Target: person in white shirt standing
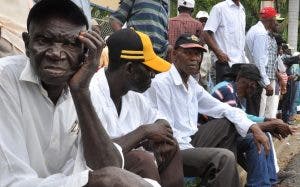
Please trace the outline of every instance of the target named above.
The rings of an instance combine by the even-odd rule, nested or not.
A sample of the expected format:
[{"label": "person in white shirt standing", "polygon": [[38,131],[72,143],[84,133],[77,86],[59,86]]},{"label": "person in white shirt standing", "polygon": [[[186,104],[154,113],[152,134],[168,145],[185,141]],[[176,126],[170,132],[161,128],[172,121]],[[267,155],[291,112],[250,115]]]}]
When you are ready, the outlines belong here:
[{"label": "person in white shirt standing", "polygon": [[0,186],[29,187],[41,186],[45,187],[62,186],[74,187],[123,186],[129,187],[136,186],[151,186],[145,180],[134,174],[121,169],[123,162],[122,150],[117,144],[113,144],[102,125],[92,105],[89,90],[89,83],[92,77],[97,70],[99,59],[104,43],[100,36],[95,32],[87,30],[89,26],[88,21],[80,8],[69,0],[41,0],[31,9],[27,21],[27,32],[22,33],[27,56],[11,56],[0,59],[0,165],[1,169],[0,176]]},{"label": "person in white shirt standing", "polygon": [[[157,75],[149,89],[145,94],[150,99],[153,106],[166,116],[172,127],[175,136],[179,144],[183,160],[184,176],[199,176],[203,178],[202,182],[204,186],[228,186],[232,187],[239,186],[239,178],[236,167],[236,163],[234,155],[230,150],[236,153],[236,143],[237,131],[241,136],[245,137],[248,131],[252,131],[254,139],[260,154],[262,144],[267,154],[269,149],[268,137],[262,132],[258,125],[248,119],[246,115],[242,110],[230,106],[214,98],[199,85],[195,79],[190,76],[197,72],[202,59],[202,53],[207,50],[199,44],[200,39],[193,35],[184,34],[177,39],[174,50],[174,60],[171,69],[167,72]],[[197,125],[198,113],[217,118],[199,126]],[[219,119],[225,117],[228,119]]]},{"label": "person in white shirt standing", "polygon": [[264,86],[264,89],[261,95],[261,99],[260,106],[259,116],[269,118],[276,118],[276,116],[279,100],[279,87],[276,91],[277,77],[277,69],[278,65],[277,58],[278,55],[277,50],[277,46],[275,38],[272,33],[276,30],[276,17],[277,13],[275,9],[271,7],[264,7],[260,12],[260,21],[255,25],[251,27],[246,36],[246,53],[251,63],[255,64],[258,68],[262,77],[262,82]]},{"label": "person in white shirt standing", "polygon": [[141,94],[149,88],[151,84],[151,79],[155,76],[155,72],[164,72],[170,69],[170,64],[155,54],[149,36],[140,32],[129,29],[122,29],[112,34],[107,40],[107,44],[109,53],[109,63],[107,68],[102,68],[95,75],[90,83],[91,96],[95,109],[104,127],[111,138],[122,147],[125,159],[125,169],[137,174],[145,178],[151,179],[160,183],[165,187],[183,187],[183,177],[182,164],[178,144],[172,134],[172,130],[165,117],[160,115],[156,109],[152,108],[145,97]]},{"label": "person in white shirt standing", "polygon": [[245,31],[246,21],[245,10],[243,6],[240,2],[240,0],[226,0],[215,5],[210,12],[209,17],[204,28],[204,37],[207,44],[214,53],[213,60],[216,64],[216,84],[224,80],[224,74],[229,73],[231,65],[238,63],[246,63],[247,61],[244,50],[245,44]]}]

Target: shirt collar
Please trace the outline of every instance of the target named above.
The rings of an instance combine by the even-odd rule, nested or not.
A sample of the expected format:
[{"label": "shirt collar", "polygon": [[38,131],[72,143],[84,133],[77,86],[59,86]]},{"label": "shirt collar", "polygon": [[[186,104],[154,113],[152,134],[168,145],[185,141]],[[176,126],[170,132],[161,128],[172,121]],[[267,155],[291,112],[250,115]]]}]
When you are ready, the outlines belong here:
[{"label": "shirt collar", "polygon": [[179,16],[182,17],[191,17],[190,14],[183,12],[185,13],[180,13]]},{"label": "shirt collar", "polygon": [[[24,69],[21,73],[20,77],[19,78],[20,81],[24,81],[33,83],[37,85],[38,85],[39,88],[41,92],[44,96],[48,98],[48,94],[46,90],[43,87],[39,78],[35,72],[30,62],[29,58],[26,58],[26,64]],[[71,98],[71,94],[70,93],[69,88],[65,88],[67,89],[64,89],[62,94],[61,96],[63,97],[62,101],[66,99]],[[59,100],[57,104],[61,103],[60,102]]]},{"label": "shirt collar", "polygon": [[244,9],[243,5],[239,2],[239,6],[238,6],[231,0],[226,0],[226,4],[227,3],[229,7],[234,6],[238,7],[244,10]]},{"label": "shirt collar", "polygon": [[[171,75],[173,81],[175,85],[180,86],[178,85],[183,85],[185,87],[181,77],[177,69],[173,63],[171,66],[171,67],[170,71],[169,71]],[[195,82],[197,81],[192,79],[195,79],[191,76],[190,75],[187,81],[187,84],[190,86],[194,84],[194,82]]]},{"label": "shirt collar", "polygon": [[32,83],[40,85],[40,81],[38,77],[34,71],[32,67],[29,59],[27,57],[26,64],[26,65],[19,78],[20,81],[23,81],[32,82]]},{"label": "shirt collar", "polygon": [[99,86],[99,89],[105,97],[104,96],[106,103],[106,105],[109,106],[114,106],[114,104],[110,96],[110,90],[107,78],[105,74],[105,72],[106,68],[101,68],[99,71],[99,78],[98,76],[99,80],[97,81],[99,81],[97,86]]},{"label": "shirt collar", "polygon": [[258,21],[257,25],[266,33],[268,33],[268,32],[265,27],[261,21]]},{"label": "shirt collar", "polygon": [[178,86],[178,85],[182,85],[183,83],[180,75],[177,69],[173,63],[171,66],[170,73],[173,80],[174,84]]}]

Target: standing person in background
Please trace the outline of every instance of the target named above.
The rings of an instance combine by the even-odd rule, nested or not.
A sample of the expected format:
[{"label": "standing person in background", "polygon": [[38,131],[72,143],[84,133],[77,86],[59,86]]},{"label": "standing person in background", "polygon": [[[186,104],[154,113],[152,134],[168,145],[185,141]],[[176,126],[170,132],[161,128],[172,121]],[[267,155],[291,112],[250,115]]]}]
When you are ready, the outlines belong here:
[{"label": "standing person in background", "polygon": [[179,0],[178,3],[178,9],[179,15],[170,19],[169,20],[169,27],[168,34],[169,44],[173,46],[175,45],[175,42],[180,35],[185,34],[191,34],[196,36],[201,39],[201,34],[203,30],[202,24],[192,17],[192,14],[194,10],[195,2],[194,0]]},{"label": "standing person in background", "polygon": [[238,63],[245,63],[247,62],[244,50],[245,42],[245,31],[246,21],[245,10],[243,6],[240,2],[240,0],[226,0],[215,5],[211,10],[210,15],[204,28],[204,37],[207,44],[214,53],[213,60],[216,64],[216,84],[224,80],[224,74],[229,73],[231,65]]},{"label": "standing person in background", "polygon": [[168,12],[169,0],[162,0],[158,1],[154,0],[121,0],[119,8],[115,12],[111,14],[110,19],[110,23],[114,31],[120,30],[126,22],[128,28],[133,27],[135,30],[140,31],[148,35],[152,41],[154,50],[156,54],[163,58],[167,57],[169,49],[168,36]]},{"label": "standing person in background", "polygon": [[[214,86],[216,81],[215,78],[216,74],[215,73],[215,64],[211,59],[211,52],[208,47],[206,43],[202,46],[207,50],[207,53],[204,53],[203,56],[202,62],[200,66],[200,78],[199,82],[204,88],[210,92],[210,91]],[[209,17],[209,14],[205,11],[199,11],[196,15],[196,19],[201,23],[203,28],[204,28],[207,21]]]},{"label": "standing person in background", "polygon": [[272,118],[276,118],[276,116],[279,100],[279,89],[277,83],[277,62],[278,50],[275,38],[273,34],[276,29],[276,17],[277,13],[275,9],[271,7],[264,7],[260,12],[260,21],[255,25],[251,27],[247,34],[246,39],[246,49],[247,55],[251,63],[254,63],[258,68],[262,77],[262,81],[264,86],[264,89],[261,95],[260,107],[259,116],[263,117]]}]

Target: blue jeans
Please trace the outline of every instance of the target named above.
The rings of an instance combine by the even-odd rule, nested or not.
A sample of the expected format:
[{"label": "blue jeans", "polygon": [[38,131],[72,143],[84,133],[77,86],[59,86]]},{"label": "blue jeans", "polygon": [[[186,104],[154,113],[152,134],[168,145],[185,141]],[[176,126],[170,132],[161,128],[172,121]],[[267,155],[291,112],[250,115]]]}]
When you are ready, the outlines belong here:
[{"label": "blue jeans", "polygon": [[246,187],[269,187],[277,182],[277,177],[275,169],[273,153],[271,149],[269,155],[266,156],[263,147],[261,153],[259,154],[253,138],[253,136],[250,132],[245,138],[239,137],[238,136],[237,142],[237,146],[238,152],[240,152],[244,154],[246,158],[247,166],[247,182]]}]

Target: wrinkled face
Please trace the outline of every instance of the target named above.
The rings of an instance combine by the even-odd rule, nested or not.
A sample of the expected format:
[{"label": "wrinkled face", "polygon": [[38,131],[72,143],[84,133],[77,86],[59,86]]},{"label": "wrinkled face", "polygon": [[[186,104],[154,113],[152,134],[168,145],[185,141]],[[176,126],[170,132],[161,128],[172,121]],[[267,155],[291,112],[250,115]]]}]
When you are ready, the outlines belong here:
[{"label": "wrinkled face", "polygon": [[257,84],[256,81],[251,80],[243,77],[238,76],[236,81],[237,93],[238,97],[243,98],[247,96],[251,96],[255,93],[257,88]]},{"label": "wrinkled face", "polygon": [[30,24],[29,33],[23,33],[23,38],[25,43],[26,49],[26,53],[30,60],[32,66],[36,73],[44,84],[49,85],[57,85],[66,84],[67,82],[78,69],[83,59],[84,47],[78,39],[79,31],[85,31],[87,27],[75,25],[66,20],[62,18],[54,18],[56,17],[45,20],[43,23],[35,23],[33,22]]},{"label": "wrinkled face", "polygon": [[196,75],[198,72],[199,74],[200,67],[202,60],[203,52],[202,52],[197,48],[182,48],[180,47],[174,51],[174,57],[177,69],[181,72],[182,72],[188,75]]},{"label": "wrinkled face", "polygon": [[155,72],[147,66],[141,63],[132,63],[131,76],[130,74],[129,81],[129,89],[133,91],[135,91],[141,93],[145,92],[151,85],[151,79],[155,77]]}]

